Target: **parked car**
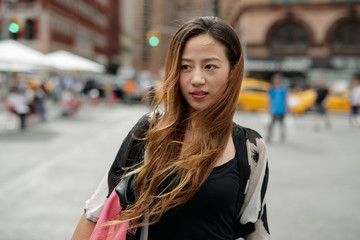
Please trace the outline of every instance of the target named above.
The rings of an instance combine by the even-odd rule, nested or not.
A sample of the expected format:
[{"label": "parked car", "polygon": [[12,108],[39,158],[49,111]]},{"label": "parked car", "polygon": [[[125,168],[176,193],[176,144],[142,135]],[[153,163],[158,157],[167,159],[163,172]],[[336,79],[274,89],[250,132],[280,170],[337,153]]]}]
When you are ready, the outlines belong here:
[{"label": "parked car", "polygon": [[271,86],[271,84],[270,83],[252,78],[247,78],[243,79],[241,90],[238,99],[238,106],[240,110],[249,111],[254,111],[265,110],[269,107],[268,106],[267,94]]},{"label": "parked car", "polygon": [[349,92],[347,91],[337,91],[333,90],[335,91],[330,91],[330,93],[326,107],[329,112],[349,112],[351,109],[351,105],[349,99]]},{"label": "parked car", "polygon": [[123,99],[123,85],[125,81],[125,80],[115,75],[110,75],[100,74],[98,75],[94,75],[89,78],[86,80],[82,91],[85,95],[89,95],[91,91],[92,91],[96,90],[98,93],[98,97],[100,98],[105,98],[106,86],[110,84],[114,95],[115,93],[118,99]]},{"label": "parked car", "polygon": [[[267,82],[261,80],[250,78],[246,78],[243,80],[242,87],[238,99],[238,105],[240,110],[247,111],[267,111],[268,107],[268,92],[271,88],[271,84]],[[295,114],[302,114],[307,111],[312,110],[316,99],[316,92],[313,88],[301,91],[289,93],[288,101],[288,105],[290,113]],[[347,112],[351,109],[347,92],[342,91],[330,90],[330,91],[326,106],[327,111],[332,112]]]},{"label": "parked car", "polygon": [[288,99],[288,105],[289,109],[292,114],[302,114],[309,110],[311,110],[314,104],[316,97],[316,93],[313,89],[309,89],[307,90],[296,92],[290,92]]},{"label": "parked car", "polygon": [[[347,92],[338,91],[330,89],[328,97],[325,104],[325,107],[328,112],[349,112],[351,108]],[[291,112],[297,114],[301,114],[308,110],[313,110],[314,105],[316,98],[316,92],[313,88],[308,90],[302,91],[298,93],[290,93],[290,102],[295,100],[291,98],[298,98],[298,105],[294,106],[291,110]]]}]

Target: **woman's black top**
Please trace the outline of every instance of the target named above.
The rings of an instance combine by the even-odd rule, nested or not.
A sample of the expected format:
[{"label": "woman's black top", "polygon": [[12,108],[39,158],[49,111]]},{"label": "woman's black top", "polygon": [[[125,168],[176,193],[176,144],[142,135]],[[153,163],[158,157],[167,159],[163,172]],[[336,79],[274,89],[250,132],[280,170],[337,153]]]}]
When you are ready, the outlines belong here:
[{"label": "woman's black top", "polygon": [[184,204],[166,212],[157,223],[149,226],[149,231],[148,240],[193,240],[205,239],[227,240],[234,239],[234,226],[237,210],[237,200],[240,187],[240,170],[238,155],[235,158],[224,164],[214,168],[209,177],[191,200]]}]

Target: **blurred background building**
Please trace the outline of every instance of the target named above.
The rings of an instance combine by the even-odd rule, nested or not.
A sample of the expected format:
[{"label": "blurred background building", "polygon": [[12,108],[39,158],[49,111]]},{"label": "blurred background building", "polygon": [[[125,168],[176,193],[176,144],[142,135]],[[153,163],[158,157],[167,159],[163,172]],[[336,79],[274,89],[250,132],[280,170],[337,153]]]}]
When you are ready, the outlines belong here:
[{"label": "blurred background building", "polygon": [[247,0],[240,1],[234,0],[224,0],[222,15],[226,21],[235,27],[242,39],[247,57],[246,68],[250,76],[268,80],[274,72],[282,72],[293,85],[313,84],[321,77],[330,83],[340,80],[351,81],[355,73],[360,71],[360,1],[356,0]]},{"label": "blurred background building", "polygon": [[212,15],[219,15],[220,4],[220,0],[177,0],[173,1],[161,0],[122,0],[122,21],[122,28],[121,41],[122,47],[121,64],[121,69],[127,72],[133,70],[143,70],[150,71],[154,74],[156,78],[160,77],[166,55],[169,40],[172,34],[176,31],[177,27],[185,21],[195,16]]},{"label": "blurred background building", "polygon": [[93,0],[91,1],[81,0],[1,0],[0,20],[1,32],[1,39],[13,39],[21,42],[43,53],[47,53],[59,50],[66,50],[78,55],[94,60],[102,64],[107,66],[109,72],[116,73],[119,62],[120,50],[119,34],[120,26],[120,1],[116,0]]},{"label": "blurred background building", "polygon": [[122,75],[128,77],[139,76],[146,71],[145,78],[160,79],[169,39],[179,25],[189,18],[202,15],[217,15],[233,26],[241,38],[246,56],[246,68],[248,76],[268,81],[275,72],[282,72],[289,83],[303,88],[314,83],[321,77],[332,83],[339,80],[350,82],[355,74],[360,71],[360,0],[183,0],[169,1],[163,0],[1,0],[0,30],[2,39],[12,38],[45,53],[61,49],[67,50],[84,57],[94,60],[107,66],[108,73]]}]

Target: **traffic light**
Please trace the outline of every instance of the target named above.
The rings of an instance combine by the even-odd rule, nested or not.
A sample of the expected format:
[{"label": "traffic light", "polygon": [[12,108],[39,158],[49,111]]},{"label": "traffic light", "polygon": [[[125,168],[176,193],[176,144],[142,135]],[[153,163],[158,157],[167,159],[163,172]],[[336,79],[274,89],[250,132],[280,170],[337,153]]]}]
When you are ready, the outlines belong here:
[{"label": "traffic light", "polygon": [[160,43],[160,33],[155,31],[150,31],[147,33],[147,37],[148,43],[151,47],[157,47]]},{"label": "traffic light", "polygon": [[8,25],[8,29],[10,33],[10,38],[16,40],[18,38],[18,34],[21,29],[19,22],[16,20],[10,20]]},{"label": "traffic light", "polygon": [[15,34],[19,32],[20,28],[19,24],[15,22],[10,22],[8,28],[8,29],[10,32],[11,33]]},{"label": "traffic light", "polygon": [[149,45],[153,47],[155,47],[159,45],[160,41],[158,37],[157,36],[154,36],[150,37],[149,41]]}]

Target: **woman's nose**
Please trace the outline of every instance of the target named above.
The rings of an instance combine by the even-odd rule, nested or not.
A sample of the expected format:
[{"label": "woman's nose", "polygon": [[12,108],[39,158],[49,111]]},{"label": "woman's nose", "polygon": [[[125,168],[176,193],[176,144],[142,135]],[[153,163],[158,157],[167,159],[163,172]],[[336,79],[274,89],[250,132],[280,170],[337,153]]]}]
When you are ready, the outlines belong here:
[{"label": "woman's nose", "polygon": [[201,85],[205,83],[205,77],[203,73],[202,69],[195,69],[192,79],[191,83],[195,85]]}]

